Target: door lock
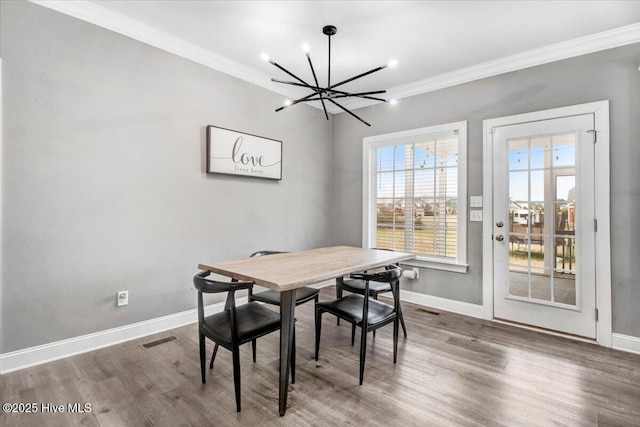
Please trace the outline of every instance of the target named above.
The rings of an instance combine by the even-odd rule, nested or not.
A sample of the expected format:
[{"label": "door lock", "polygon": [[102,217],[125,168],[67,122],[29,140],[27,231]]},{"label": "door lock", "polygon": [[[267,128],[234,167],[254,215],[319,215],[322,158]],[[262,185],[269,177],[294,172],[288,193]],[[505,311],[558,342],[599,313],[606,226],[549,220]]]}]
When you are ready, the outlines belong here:
[{"label": "door lock", "polygon": [[502,221],[498,221],[497,223],[496,221],[496,226],[500,228],[504,226],[504,223]]},{"label": "door lock", "polygon": [[504,240],[504,239],[503,235],[497,235],[495,238],[496,240],[500,242]]}]

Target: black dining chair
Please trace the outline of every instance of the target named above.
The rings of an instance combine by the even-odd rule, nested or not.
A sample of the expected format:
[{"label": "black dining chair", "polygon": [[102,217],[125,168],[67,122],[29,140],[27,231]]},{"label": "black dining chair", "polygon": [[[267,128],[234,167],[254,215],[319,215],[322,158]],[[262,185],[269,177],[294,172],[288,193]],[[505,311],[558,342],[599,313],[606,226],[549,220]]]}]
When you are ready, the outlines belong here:
[{"label": "black dining chair", "polygon": [[[202,383],[206,383],[206,354],[205,337],[213,341],[216,349],[220,346],[232,351],[234,383],[237,411],[241,412],[241,400],[240,359],[239,346],[248,342],[252,342],[254,351],[254,363],[255,361],[255,345],[258,338],[280,329],[280,315],[256,302],[250,302],[236,308],[235,299],[235,292],[240,290],[249,289],[253,286],[253,282],[223,282],[206,279],[210,272],[202,272],[195,275],[193,281],[198,293],[198,324],[200,359]],[[225,309],[221,312],[205,317],[204,312],[203,293],[222,293],[227,292]],[[293,371],[295,360],[291,360]]]},{"label": "black dining chair", "polygon": [[[273,290],[268,290],[253,294],[253,290],[251,287],[248,292],[248,301],[257,301],[277,306],[280,306],[280,292]],[[318,302],[319,289],[308,287],[301,287],[296,290],[295,306],[300,305],[312,300]],[[267,251],[259,251],[250,255],[250,257],[257,257],[282,253],[286,253],[287,252],[265,250]],[[294,326],[292,341],[291,359],[295,361],[296,355],[295,324]],[[291,381],[293,385],[295,382],[295,369],[291,369]]]},{"label": "black dining chair", "polygon": [[[364,284],[364,294],[351,293],[347,296],[331,301],[324,301],[315,304],[315,317],[316,335],[315,358],[317,362],[319,354],[322,314],[326,312],[334,315],[339,318],[351,323],[354,331],[356,326],[361,327],[360,354],[360,364],[359,385],[363,384],[366,349],[366,338],[368,333],[393,322],[393,359],[395,364],[397,360],[398,334],[399,324],[399,299],[397,293],[398,282],[403,270],[396,266],[390,266],[384,271],[373,273],[352,273],[351,278],[362,280]],[[391,287],[394,299],[394,306],[369,298],[370,282],[377,283],[386,283]],[[352,345],[354,336],[352,332]]]},{"label": "black dining chair", "polygon": [[[280,292],[273,290],[268,290],[254,294],[251,286],[248,290],[248,302],[260,302],[276,306],[280,306]],[[320,290],[309,287],[296,288],[296,298],[295,305],[297,306],[312,300],[318,301],[318,297]],[[295,325],[292,340],[292,348],[291,357],[292,361],[291,374],[291,383],[295,384],[295,362],[296,352]],[[250,255],[250,258],[283,253],[288,252],[264,250],[256,252]],[[209,368],[212,369],[219,345],[215,345]],[[253,356],[253,361],[256,362],[256,346],[254,342],[252,346]]]},{"label": "black dining chair", "polygon": [[[253,289],[250,288],[248,292],[248,301],[257,301],[278,306],[280,306],[280,292],[273,290],[267,290],[253,295]],[[318,301],[319,289],[307,287],[296,288],[296,298],[295,305],[297,306],[312,300]],[[259,251],[250,255],[250,258],[277,254],[288,252],[274,251]]]},{"label": "black dining chair", "polygon": [[[336,298],[342,298],[343,294],[343,291],[364,295],[365,291],[365,284],[363,280],[350,278],[351,279],[345,279],[341,277],[336,278]],[[388,293],[392,291],[392,286],[388,283],[371,282],[370,285],[369,295],[376,300],[380,294]],[[399,305],[398,312],[399,319],[403,330],[404,337],[407,338],[407,330],[402,312],[401,305]],[[374,248],[379,250],[394,251],[394,249]],[[355,333],[355,327],[353,327],[352,336],[352,346],[353,344],[353,336]],[[391,267],[387,265],[387,269]],[[398,293],[399,291],[399,283],[398,285]],[[339,326],[339,318],[337,322]]]}]

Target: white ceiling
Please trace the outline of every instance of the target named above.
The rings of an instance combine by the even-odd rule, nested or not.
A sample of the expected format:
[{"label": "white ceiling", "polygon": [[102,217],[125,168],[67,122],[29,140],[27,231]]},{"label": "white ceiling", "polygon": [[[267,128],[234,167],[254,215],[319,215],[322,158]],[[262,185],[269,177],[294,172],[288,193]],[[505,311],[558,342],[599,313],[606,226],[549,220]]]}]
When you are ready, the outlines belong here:
[{"label": "white ceiling", "polygon": [[[389,89],[389,97],[406,95],[406,88],[417,84],[492,64],[503,63],[503,58],[523,58],[522,53],[537,50],[548,53],[556,46],[570,47],[573,39],[585,40],[591,44],[593,35],[630,25],[636,38],[640,32],[640,1],[347,1],[251,1],[94,0],[81,2],[98,11],[107,12],[130,23],[142,24],[219,56],[229,66],[238,66],[256,78],[275,78],[290,80],[288,76],[260,58],[260,52],[267,52],[273,60],[309,82],[313,77],[300,45],[308,43],[321,86],[326,84],[327,68],[327,38],[321,31],[325,24],[335,25],[339,31],[332,39],[332,82],[340,81],[396,59],[400,62],[396,68],[388,68],[344,86],[344,90],[358,91]],[[296,92],[283,85],[269,85],[270,88],[287,96],[306,95],[308,91]]]}]

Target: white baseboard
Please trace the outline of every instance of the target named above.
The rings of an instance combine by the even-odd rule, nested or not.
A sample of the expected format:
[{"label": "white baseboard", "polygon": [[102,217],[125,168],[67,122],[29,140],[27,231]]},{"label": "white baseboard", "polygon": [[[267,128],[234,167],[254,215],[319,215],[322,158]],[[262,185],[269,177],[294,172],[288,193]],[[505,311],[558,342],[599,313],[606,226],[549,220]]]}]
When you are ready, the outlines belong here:
[{"label": "white baseboard", "polygon": [[[197,309],[193,309],[124,326],[59,341],[15,351],[10,353],[0,354],[0,374],[5,374],[14,371],[76,355],[165,331],[193,323],[197,321]],[[205,306],[205,315],[209,315],[223,310],[224,302]],[[246,303],[247,297],[236,299],[239,304]]]},{"label": "white baseboard", "polygon": [[640,354],[640,338],[616,333],[612,333],[612,348],[615,349],[633,353]]},{"label": "white baseboard", "polygon": [[[196,308],[186,311],[103,331],[46,344],[24,349],[0,355],[0,375],[49,362],[99,349],[135,339],[169,330],[196,322],[197,318]],[[482,305],[474,304],[403,290],[401,294],[401,299],[411,303],[477,318],[483,318],[482,313],[483,309]],[[619,350],[640,354],[640,338],[612,333],[613,348]],[[210,315],[222,310],[225,303],[222,302],[205,307],[205,314]],[[333,280],[312,285],[315,289],[333,285]],[[236,299],[239,304],[246,303],[246,297]]]},{"label": "white baseboard", "polygon": [[429,307],[477,318],[482,318],[483,306],[481,305],[458,301],[411,291],[401,290],[401,300]]},{"label": "white baseboard", "polygon": [[[197,309],[192,309],[186,311],[115,328],[20,350],[3,354],[0,354],[0,375],[34,366],[106,347],[150,335],[162,332],[193,323],[197,321]],[[205,306],[205,315],[210,315],[222,311],[225,302]],[[311,285],[315,289],[335,284],[333,280]],[[247,298],[243,297],[236,300],[239,305],[247,302]]]}]

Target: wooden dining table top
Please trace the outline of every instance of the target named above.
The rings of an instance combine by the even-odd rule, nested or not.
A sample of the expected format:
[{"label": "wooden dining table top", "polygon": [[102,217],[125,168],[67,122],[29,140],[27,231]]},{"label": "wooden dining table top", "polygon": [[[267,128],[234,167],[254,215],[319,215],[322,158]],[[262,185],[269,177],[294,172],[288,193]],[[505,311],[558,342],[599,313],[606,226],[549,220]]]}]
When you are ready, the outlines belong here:
[{"label": "wooden dining table top", "polygon": [[352,272],[371,269],[408,260],[415,259],[415,254],[347,246],[334,246],[296,252],[281,253],[265,256],[199,264],[200,270],[207,270],[211,272],[242,281],[251,281],[260,286],[282,292],[344,276]]}]

